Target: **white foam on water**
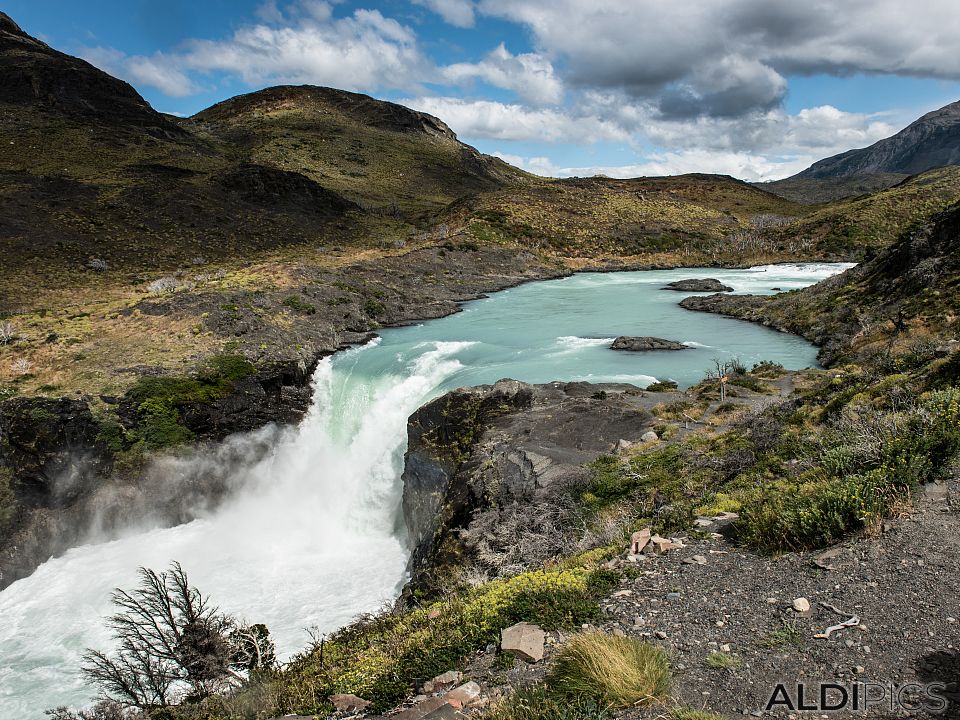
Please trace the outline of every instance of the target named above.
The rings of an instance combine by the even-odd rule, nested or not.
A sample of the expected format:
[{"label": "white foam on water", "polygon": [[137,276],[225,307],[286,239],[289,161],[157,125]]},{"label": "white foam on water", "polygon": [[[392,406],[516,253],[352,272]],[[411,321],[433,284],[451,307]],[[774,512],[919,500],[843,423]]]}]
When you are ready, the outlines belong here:
[{"label": "white foam on water", "polygon": [[557,344],[567,350],[574,351],[584,348],[595,347],[608,347],[613,343],[616,338],[612,337],[606,338],[589,338],[574,336],[561,336],[556,338]]},{"label": "white foam on water", "polygon": [[644,388],[651,384],[657,382],[657,378],[653,376],[642,374],[618,374],[606,375],[599,377],[592,373],[571,378],[572,381],[599,382],[635,384],[639,387]]}]

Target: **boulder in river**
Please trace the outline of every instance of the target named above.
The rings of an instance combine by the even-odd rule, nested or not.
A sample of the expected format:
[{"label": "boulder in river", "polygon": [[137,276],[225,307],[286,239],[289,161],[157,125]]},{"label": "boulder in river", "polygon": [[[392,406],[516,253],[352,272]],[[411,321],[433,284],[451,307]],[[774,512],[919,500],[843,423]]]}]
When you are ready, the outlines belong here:
[{"label": "boulder in river", "polygon": [[639,352],[662,350],[683,350],[690,348],[682,343],[655,337],[645,336],[636,337],[632,336],[620,336],[615,339],[610,349]]},{"label": "boulder in river", "polygon": [[709,278],[705,279],[686,279],[670,282],[661,289],[692,292],[732,292],[733,288],[722,283],[716,279]]}]

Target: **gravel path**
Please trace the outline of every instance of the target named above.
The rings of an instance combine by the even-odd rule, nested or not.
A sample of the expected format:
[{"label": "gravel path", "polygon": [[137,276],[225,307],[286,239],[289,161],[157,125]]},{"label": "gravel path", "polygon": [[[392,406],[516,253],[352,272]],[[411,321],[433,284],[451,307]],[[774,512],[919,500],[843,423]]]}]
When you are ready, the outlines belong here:
[{"label": "gravel path", "polygon": [[[640,564],[642,576],[628,581],[605,602],[606,630],[641,637],[663,646],[671,655],[675,672],[674,691],[679,702],[728,714],[788,714],[762,711],[778,682],[829,682],[849,685],[855,681],[904,683],[938,681],[952,684],[953,703],[945,717],[960,717],[960,513],[960,497],[955,486],[933,485],[917,499],[911,516],[888,522],[880,536],[854,539],[835,549],[817,565],[818,554],[761,557],[732,546],[723,538],[686,539],[686,547]],[[815,639],[815,634],[856,614],[859,625],[833,633],[829,639]],[[706,664],[712,652],[729,657],[731,667],[713,669]],[[811,611],[799,614],[792,605],[797,597],[809,600]],[[829,717],[864,716],[838,711]],[[842,615],[821,604],[833,605]],[[874,716],[892,716],[878,710]]]}]

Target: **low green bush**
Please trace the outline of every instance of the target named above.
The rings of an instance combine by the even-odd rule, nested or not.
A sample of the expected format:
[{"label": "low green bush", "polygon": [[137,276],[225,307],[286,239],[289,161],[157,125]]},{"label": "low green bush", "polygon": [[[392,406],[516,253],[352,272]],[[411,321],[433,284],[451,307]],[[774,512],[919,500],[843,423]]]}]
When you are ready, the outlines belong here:
[{"label": "low green bush", "polygon": [[283,305],[291,309],[306,315],[312,315],[316,313],[316,307],[312,304],[305,301],[298,295],[292,295],[285,298],[282,302]]},{"label": "low green bush", "polygon": [[836,444],[824,450],[820,467],[804,474],[793,484],[786,482],[774,483],[757,490],[744,501],[738,526],[739,538],[753,547],[772,552],[812,549],[833,543],[846,534],[869,526],[887,516],[909,498],[913,487],[937,478],[960,450],[960,389],[949,388],[924,395],[915,406],[906,411],[873,413],[851,419],[858,432],[842,426],[836,433]]},{"label": "low green bush", "polygon": [[[126,397],[136,404],[138,423],[135,429],[126,434],[125,440],[129,444],[139,444],[144,450],[157,450],[187,443],[194,439],[194,434],[180,422],[180,409],[195,403],[208,403],[226,396],[233,390],[234,383],[255,373],[257,368],[243,356],[234,354],[219,354],[208,359],[206,368],[193,377],[143,377],[127,392]],[[104,439],[115,445],[120,444],[116,434],[102,428]]]}]

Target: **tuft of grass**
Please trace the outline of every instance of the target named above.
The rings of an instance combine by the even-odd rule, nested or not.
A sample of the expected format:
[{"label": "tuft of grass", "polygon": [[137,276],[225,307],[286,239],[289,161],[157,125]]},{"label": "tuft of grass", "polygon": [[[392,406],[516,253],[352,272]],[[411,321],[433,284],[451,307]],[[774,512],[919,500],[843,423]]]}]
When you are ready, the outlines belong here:
[{"label": "tuft of grass", "polygon": [[740,659],[736,656],[732,654],[714,651],[710,653],[704,661],[704,665],[711,669],[725,670],[734,668],[740,666]]},{"label": "tuft of grass", "polygon": [[652,701],[663,696],[669,690],[671,678],[668,658],[662,649],[633,638],[612,636],[597,631],[579,635],[570,640],[559,652],[547,680],[548,686],[565,697],[581,700],[591,700],[611,706],[624,708]]},{"label": "tuft of grass", "polygon": [[558,697],[542,684],[531,688],[521,689],[517,691],[508,698],[494,707],[484,716],[484,720],[609,720],[611,716],[608,710],[592,700],[573,701]]},{"label": "tuft of grass", "polygon": [[761,646],[771,648],[789,646],[800,648],[804,643],[804,635],[795,622],[784,622],[783,626],[765,636],[760,643]]}]

